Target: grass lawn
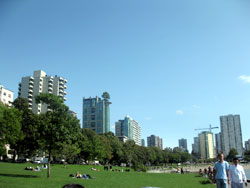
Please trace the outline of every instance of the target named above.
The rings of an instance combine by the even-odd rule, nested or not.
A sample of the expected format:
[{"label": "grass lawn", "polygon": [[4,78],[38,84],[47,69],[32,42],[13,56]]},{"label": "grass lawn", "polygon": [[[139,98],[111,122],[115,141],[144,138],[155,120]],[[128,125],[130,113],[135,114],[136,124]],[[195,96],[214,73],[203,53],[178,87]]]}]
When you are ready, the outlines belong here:
[{"label": "grass lawn", "polygon": [[[0,188],[60,188],[64,185],[70,183],[77,183],[82,185],[86,188],[139,188],[148,186],[166,188],[215,188],[215,186],[207,183],[207,179],[201,177],[197,177],[197,175],[192,173],[183,175],[179,174],[153,174],[138,172],[116,172],[104,171],[102,167],[96,167],[100,169],[101,172],[91,171],[91,166],[81,165],[68,165],[65,169],[63,165],[51,165],[51,177],[49,180],[47,177],[47,170],[43,170],[39,172],[31,171],[27,171],[23,169],[27,166],[38,166],[28,163],[20,164],[4,163],[0,163]],[[77,179],[69,177],[71,173],[75,175],[76,171],[78,171],[82,174],[89,174],[94,177],[97,179]]]}]

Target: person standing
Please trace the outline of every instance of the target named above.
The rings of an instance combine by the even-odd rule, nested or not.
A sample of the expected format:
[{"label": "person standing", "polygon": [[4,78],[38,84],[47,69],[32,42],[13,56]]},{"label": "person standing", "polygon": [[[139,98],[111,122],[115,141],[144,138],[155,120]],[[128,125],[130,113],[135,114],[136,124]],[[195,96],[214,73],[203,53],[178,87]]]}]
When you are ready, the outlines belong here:
[{"label": "person standing", "polygon": [[227,161],[224,161],[224,156],[223,154],[219,154],[219,161],[216,162],[214,166],[213,182],[215,183],[216,180],[216,182],[217,188],[228,188],[228,184],[230,184],[229,169],[229,165]]},{"label": "person standing", "polygon": [[246,187],[247,185],[247,180],[244,170],[242,166],[238,164],[239,162],[238,158],[234,158],[233,161],[234,164],[230,166],[229,174],[230,174],[231,183],[231,187],[234,188],[243,188],[243,184],[244,182]]}]

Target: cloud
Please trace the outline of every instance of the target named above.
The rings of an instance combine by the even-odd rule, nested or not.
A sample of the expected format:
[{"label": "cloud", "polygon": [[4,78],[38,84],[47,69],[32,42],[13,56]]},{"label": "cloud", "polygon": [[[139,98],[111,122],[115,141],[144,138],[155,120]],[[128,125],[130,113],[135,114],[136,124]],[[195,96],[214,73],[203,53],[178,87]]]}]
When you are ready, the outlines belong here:
[{"label": "cloud", "polygon": [[242,75],[237,78],[245,83],[250,83],[250,76]]},{"label": "cloud", "polygon": [[184,111],[182,110],[176,110],[176,114],[179,115],[183,115],[184,113]]},{"label": "cloud", "polygon": [[144,119],[150,121],[148,120],[152,120],[152,117],[145,117]]},{"label": "cloud", "polygon": [[192,108],[196,109],[200,109],[200,106],[195,104],[191,106],[193,107]]}]

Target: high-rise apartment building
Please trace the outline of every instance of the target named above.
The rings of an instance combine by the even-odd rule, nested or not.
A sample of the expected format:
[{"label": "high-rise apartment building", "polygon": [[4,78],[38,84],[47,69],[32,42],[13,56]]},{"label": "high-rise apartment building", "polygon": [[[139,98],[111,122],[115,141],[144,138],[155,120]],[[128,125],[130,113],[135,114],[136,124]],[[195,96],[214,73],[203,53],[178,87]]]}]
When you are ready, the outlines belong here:
[{"label": "high-rise apartment building", "polygon": [[177,140],[179,141],[179,148],[180,148],[184,151],[188,151],[187,146],[187,139],[182,138],[182,139]]},{"label": "high-rise apartment building", "polygon": [[205,131],[199,134],[200,146],[200,158],[203,159],[211,159],[215,158],[216,155],[215,154],[213,138],[213,133],[212,133],[208,131]]},{"label": "high-rise apartment building", "polygon": [[37,70],[39,71],[34,71],[33,76],[29,76],[25,77],[22,78],[21,83],[19,83],[19,89],[18,96],[24,98],[28,99],[29,108],[36,114],[44,113],[48,111],[47,105],[45,104],[36,104],[35,99],[36,96],[40,95],[40,93],[50,93],[55,95],[58,96],[65,101],[67,99],[65,98],[66,92],[66,86],[67,80],[64,78],[57,76],[47,76],[45,72],[41,70]]},{"label": "high-rise apartment building", "polygon": [[147,146],[150,147],[154,147],[152,146],[157,147],[159,147],[157,148],[163,149],[162,139],[158,136],[152,135],[148,137],[147,138]]},{"label": "high-rise apartment building", "polygon": [[247,140],[249,141],[245,141],[245,149],[246,151],[250,151],[250,139]]},{"label": "high-rise apartment building", "polygon": [[12,106],[14,94],[13,92],[3,87],[5,86],[1,85],[0,86],[0,101],[4,104],[9,105],[7,106]]},{"label": "high-rise apartment building", "polygon": [[236,149],[239,155],[241,155],[243,154],[243,150],[242,135],[240,119],[240,115],[228,115],[226,116],[220,116],[221,137],[221,141],[222,151],[223,152],[225,156],[227,156],[232,148]]},{"label": "high-rise apartment building", "polygon": [[119,121],[115,123],[115,135],[119,137],[124,136],[128,137],[128,139],[133,140],[134,140],[137,145],[141,145],[141,128],[138,123],[129,116],[128,115],[123,119],[125,120],[119,120]]},{"label": "high-rise apartment building", "polygon": [[98,134],[100,134],[110,132],[110,109],[109,105],[112,103],[109,101],[110,97],[109,94],[106,92],[104,92],[102,96],[104,98],[102,99],[98,97],[92,98],[83,98],[83,110],[82,127],[91,129],[97,133]]},{"label": "high-rise apartment building", "polygon": [[221,133],[217,133],[219,134],[215,134],[216,149],[216,151],[217,155],[221,153],[222,153],[221,137]]},{"label": "high-rise apartment building", "polygon": [[143,139],[141,139],[141,146],[145,147],[145,140]]}]

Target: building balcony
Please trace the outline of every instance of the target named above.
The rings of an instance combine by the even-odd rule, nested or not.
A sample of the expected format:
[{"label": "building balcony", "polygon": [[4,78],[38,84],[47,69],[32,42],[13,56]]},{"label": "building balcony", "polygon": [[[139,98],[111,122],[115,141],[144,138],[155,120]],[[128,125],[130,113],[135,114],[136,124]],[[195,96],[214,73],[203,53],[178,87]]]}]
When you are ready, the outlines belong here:
[{"label": "building balcony", "polygon": [[48,86],[52,86],[51,87],[53,86],[53,82],[48,82]]},{"label": "building balcony", "polygon": [[67,93],[68,92],[64,91],[64,95],[67,95]]},{"label": "building balcony", "polygon": [[68,86],[64,85],[64,89],[67,89],[67,87]]},{"label": "building balcony", "polygon": [[21,92],[18,92],[18,96],[21,96]]},{"label": "building balcony", "polygon": [[32,97],[34,95],[32,93],[28,93],[28,97]]},{"label": "building balcony", "polygon": [[63,80],[66,82],[64,83],[67,83],[67,79]]},{"label": "building balcony", "polygon": [[23,85],[21,83],[18,84],[19,88]]},{"label": "building balcony", "polygon": [[28,101],[31,102],[32,102],[32,97],[28,97]]}]

